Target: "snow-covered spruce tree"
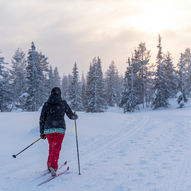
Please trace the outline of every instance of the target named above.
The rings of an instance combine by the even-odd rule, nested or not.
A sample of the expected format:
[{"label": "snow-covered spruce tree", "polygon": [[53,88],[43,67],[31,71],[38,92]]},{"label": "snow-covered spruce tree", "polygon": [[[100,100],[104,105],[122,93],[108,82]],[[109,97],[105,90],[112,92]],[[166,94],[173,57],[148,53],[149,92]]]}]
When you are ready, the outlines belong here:
[{"label": "snow-covered spruce tree", "polygon": [[27,95],[28,93],[27,100],[25,105],[25,109],[28,111],[37,111],[43,103],[45,101],[44,98],[45,97],[44,94],[45,94],[44,89],[44,81],[45,77],[43,73],[43,68],[41,64],[41,58],[40,54],[36,51],[36,48],[33,42],[32,43],[31,48],[28,53],[27,68],[26,66],[27,76]]},{"label": "snow-covered spruce tree", "polygon": [[147,80],[147,94],[146,101],[147,107],[152,107],[153,97],[153,96],[155,92],[154,88],[155,82],[155,77],[154,79],[155,75],[155,70],[152,69],[154,69],[153,65],[152,65],[149,70]]},{"label": "snow-covered spruce tree", "polygon": [[165,74],[166,78],[166,82],[168,85],[169,97],[173,98],[174,97],[176,96],[178,86],[178,82],[177,75],[175,70],[175,66],[174,68],[172,60],[170,53],[168,51],[166,55],[164,55]]},{"label": "snow-covered spruce tree", "polygon": [[106,98],[108,106],[114,106],[119,104],[119,100],[118,99],[120,94],[118,86],[119,84],[119,78],[117,69],[115,65],[114,61],[112,61],[109,67],[109,68],[106,73],[105,82],[106,96],[107,94]]},{"label": "snow-covered spruce tree", "polygon": [[53,87],[61,87],[61,79],[59,74],[58,69],[56,66],[53,73]]},{"label": "snow-covered spruce tree", "polygon": [[121,76],[118,76],[117,91],[117,105],[119,108],[121,100],[122,96],[123,89],[124,79],[123,75],[119,75]]},{"label": "snow-covered spruce tree", "polygon": [[103,112],[106,108],[106,102],[104,98],[105,94],[104,89],[104,83],[102,70],[101,65],[101,61],[99,57],[96,59],[95,57],[93,60],[91,65],[90,63],[90,68],[88,73],[87,80],[86,97],[87,99],[86,112]]},{"label": "snow-covered spruce tree", "polygon": [[82,108],[84,112],[87,104],[86,91],[86,83],[85,79],[84,74],[82,74],[81,85],[81,93],[82,107]]},{"label": "snow-covered spruce tree", "polygon": [[123,90],[122,95],[120,106],[121,107],[124,109],[124,112],[132,112],[136,109],[138,101],[137,100],[136,94],[134,86],[135,73],[134,75],[133,70],[133,65],[129,57],[128,60],[128,65],[127,69],[125,73],[124,82],[124,86]]},{"label": "snow-covered spruce tree", "polygon": [[185,101],[186,103],[188,99],[187,98],[188,92],[187,88],[186,75],[187,73],[185,64],[184,59],[184,54],[181,53],[180,59],[178,65],[178,89],[179,91],[177,95],[177,101],[181,108],[182,106],[183,108]]},{"label": "snow-covered spruce tree", "polygon": [[[94,94],[93,87],[92,89],[93,85],[93,71],[94,73],[93,65],[94,64],[90,63],[89,72],[88,70],[87,79],[86,93],[86,97],[87,103],[85,110],[86,108],[86,112],[90,112],[93,111],[94,107],[94,102],[95,102],[93,98],[95,97]],[[95,57],[93,60],[94,62]]]},{"label": "snow-covered spruce tree", "polygon": [[51,91],[51,89],[54,88],[54,84],[53,71],[52,67],[51,65],[49,69],[48,80],[48,87],[50,93]]},{"label": "snow-covered spruce tree", "polygon": [[69,94],[70,100],[70,104],[71,108],[75,111],[79,111],[82,110],[82,103],[80,91],[79,76],[78,67],[77,69],[77,65],[75,62],[73,69],[72,76],[72,78],[73,76],[72,81]]},{"label": "snow-covered spruce tree", "polygon": [[137,88],[138,86],[137,93],[138,91],[140,95],[137,97],[139,97],[139,101],[138,102],[142,104],[144,109],[145,105],[148,105],[148,89],[149,69],[150,51],[149,52],[146,48],[146,44],[144,43],[140,43],[137,49],[137,51],[135,51],[135,60],[138,67],[137,75],[138,79],[137,82]]},{"label": "snow-covered spruce tree", "polygon": [[[41,92],[42,90],[41,98],[41,102],[42,100],[41,106],[48,97],[50,93],[49,90],[49,66],[48,57],[46,57],[41,51],[39,54],[40,66],[40,70],[42,70],[41,83],[42,81],[41,86],[42,84]],[[39,75],[41,73],[40,71]]]},{"label": "snow-covered spruce tree", "polygon": [[96,73],[97,85],[97,95],[96,99],[97,97],[96,103],[97,101],[97,111],[105,111],[103,110],[107,109],[107,104],[105,98],[106,96],[104,86],[105,81],[104,81],[102,69],[101,62],[101,60],[98,56],[97,58],[96,71],[95,75]]},{"label": "snow-covered spruce tree", "polygon": [[15,52],[14,56],[13,56],[11,61],[12,63],[10,71],[11,86],[12,94],[12,102],[15,107],[20,108],[19,97],[26,92],[26,59],[25,54],[21,49],[17,49]]},{"label": "snow-covered spruce tree", "polygon": [[129,66],[127,67],[131,67],[132,72],[133,76],[133,93],[136,97],[136,105],[138,105],[142,104],[144,109],[144,107],[149,105],[150,97],[150,81],[151,75],[149,71],[149,67],[150,51],[147,50],[146,47],[145,43],[140,43],[138,46],[138,48],[134,50],[134,54],[133,54],[131,59],[132,60],[128,59]]},{"label": "snow-covered spruce tree", "polygon": [[62,80],[61,86],[62,98],[67,101],[69,101],[69,83],[68,76],[63,75]]},{"label": "snow-covered spruce tree", "polygon": [[186,84],[187,92],[186,92],[189,97],[191,96],[191,53],[190,48],[186,48],[185,52],[184,53],[184,57],[183,61],[184,59],[184,63],[186,70],[186,74],[185,72],[186,78]]},{"label": "snow-covered spruce tree", "polygon": [[41,99],[44,100],[43,102],[47,99],[50,93],[49,84],[49,65],[48,58],[40,52],[39,54],[40,66],[40,67],[42,71],[42,92]]},{"label": "snow-covered spruce tree", "polygon": [[68,101],[70,105],[70,97],[69,93],[70,95],[70,90],[72,85],[73,77],[70,73],[67,77],[67,81],[68,83],[67,87]]},{"label": "snow-covered spruce tree", "polygon": [[162,53],[161,38],[159,34],[159,40],[157,48],[158,48],[157,60],[156,62],[157,66],[157,70],[155,76],[154,94],[154,98],[152,104],[153,109],[156,109],[162,107],[167,107],[169,105],[168,100],[169,96],[170,98],[170,93],[168,87],[168,81],[166,79],[166,74],[164,61]]},{"label": "snow-covered spruce tree", "polygon": [[134,55],[132,55],[131,61],[129,58],[128,61],[129,66],[131,69],[131,71],[133,75],[133,90],[135,97],[136,95],[137,105],[139,104],[142,104],[142,85],[140,75],[141,71],[139,55],[139,52],[136,48],[134,51]]},{"label": "snow-covered spruce tree", "polygon": [[12,97],[10,86],[10,75],[6,67],[5,66],[7,63],[4,62],[4,57],[0,57],[0,112],[9,111],[12,109],[10,108],[9,107],[11,103],[12,99],[11,97]]}]

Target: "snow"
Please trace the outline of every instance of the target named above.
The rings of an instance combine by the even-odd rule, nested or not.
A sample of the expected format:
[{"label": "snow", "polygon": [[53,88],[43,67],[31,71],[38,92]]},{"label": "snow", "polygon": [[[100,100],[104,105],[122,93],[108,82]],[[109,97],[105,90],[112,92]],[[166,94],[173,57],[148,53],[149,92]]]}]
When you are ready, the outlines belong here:
[{"label": "snow", "polygon": [[69,191],[102,191],[100,190],[109,191],[191,191],[191,106],[180,109],[173,108],[153,111],[142,111],[124,114],[120,109],[115,108],[103,113],[78,113],[79,118],[77,121],[81,168],[81,175],[78,175],[78,171],[75,136],[74,121],[70,120],[66,118],[67,130],[63,143],[59,162],[60,164],[67,160],[71,171],[39,187],[37,185],[49,176],[43,177],[39,176],[46,170],[46,164],[48,152],[48,145],[47,140],[41,140],[22,153],[16,159],[11,157],[40,137],[38,124],[40,112],[34,112],[22,113],[24,112],[0,113],[0,126],[1,130],[0,139],[0,191],[39,191],[37,190],[46,191],[58,191],[62,190]]}]

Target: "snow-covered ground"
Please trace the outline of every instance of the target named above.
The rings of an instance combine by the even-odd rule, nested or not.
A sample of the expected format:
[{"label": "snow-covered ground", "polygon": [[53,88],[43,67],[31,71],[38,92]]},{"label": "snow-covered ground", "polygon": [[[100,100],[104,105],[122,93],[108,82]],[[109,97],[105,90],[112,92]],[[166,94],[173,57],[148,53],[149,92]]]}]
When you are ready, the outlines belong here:
[{"label": "snow-covered ground", "polygon": [[173,108],[164,110],[139,112],[123,114],[121,110],[112,109],[107,112],[94,114],[88,113],[78,113],[79,117],[77,124],[78,129],[81,169],[82,175],[78,176],[78,171],[75,136],[74,122],[66,118],[67,127],[67,131],[62,147],[59,163],[67,159],[71,170],[66,174],[55,179],[50,182],[39,187],[37,185],[49,176],[41,177],[40,175],[46,168],[46,163],[48,152],[48,145],[47,140],[41,140],[20,155],[15,160],[12,156],[34,141],[39,138],[39,131],[38,126],[39,112],[23,113],[0,113],[0,191],[69,191],[191,191],[191,107],[187,107],[182,109],[177,109]]}]

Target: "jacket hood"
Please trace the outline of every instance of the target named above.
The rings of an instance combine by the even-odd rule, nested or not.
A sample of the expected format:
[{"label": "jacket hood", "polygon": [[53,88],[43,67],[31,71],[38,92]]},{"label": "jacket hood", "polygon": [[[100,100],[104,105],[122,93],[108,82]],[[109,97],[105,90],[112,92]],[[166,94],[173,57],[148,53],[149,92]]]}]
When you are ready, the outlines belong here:
[{"label": "jacket hood", "polygon": [[60,103],[62,100],[61,96],[56,94],[51,94],[49,97],[48,102],[47,100],[48,103],[53,105],[56,104]]},{"label": "jacket hood", "polygon": [[59,87],[55,87],[51,90],[51,94],[54,94],[62,96],[61,95],[61,91]]}]

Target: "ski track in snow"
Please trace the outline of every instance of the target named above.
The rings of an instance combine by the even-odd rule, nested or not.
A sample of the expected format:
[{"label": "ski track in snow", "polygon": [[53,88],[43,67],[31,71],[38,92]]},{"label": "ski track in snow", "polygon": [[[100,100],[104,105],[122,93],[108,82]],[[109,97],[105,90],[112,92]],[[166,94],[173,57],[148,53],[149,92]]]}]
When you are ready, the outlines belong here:
[{"label": "ski track in snow", "polygon": [[[60,164],[67,158],[71,170],[66,174],[40,187],[36,185],[47,178],[48,176],[42,177],[38,176],[46,169],[46,163],[48,151],[47,140],[37,143],[24,153],[14,159],[10,157],[15,151],[19,151],[19,144],[22,150],[22,145],[26,146],[38,137],[38,127],[38,123],[39,113],[0,113],[0,121],[3,126],[1,126],[3,132],[0,136],[1,151],[0,164],[0,191],[21,191],[26,190],[31,191],[36,190],[47,191],[52,190],[57,191],[64,190],[71,191],[75,190],[82,191],[146,191],[191,191],[191,109],[172,110],[164,110],[148,112],[139,112],[127,114],[116,112],[109,112],[98,114],[93,114],[79,113],[79,119],[77,123],[79,138],[79,143],[81,167],[81,176],[78,175],[78,171],[75,142],[75,137],[73,121],[67,120],[67,132],[64,140],[60,158]],[[11,133],[11,127],[15,127]]]},{"label": "ski track in snow", "polygon": [[[100,146],[98,147],[94,150],[90,152],[86,155],[82,156],[86,159],[83,160],[83,162],[87,162],[88,161],[96,156],[105,154],[105,153],[109,148],[110,150],[112,146],[115,146],[119,144],[124,141],[125,141],[134,135],[141,129],[142,129],[148,120],[147,118],[143,118],[140,122],[137,123],[139,124],[134,125],[134,126],[130,124],[131,128],[129,131],[122,132],[121,131],[122,135],[121,134],[116,136],[116,137],[111,140],[110,140],[106,143],[100,147]],[[125,125],[125,124],[126,123],[122,124]]]}]

